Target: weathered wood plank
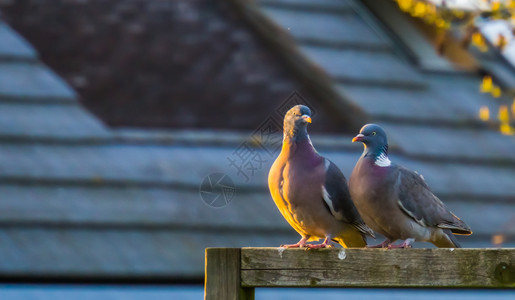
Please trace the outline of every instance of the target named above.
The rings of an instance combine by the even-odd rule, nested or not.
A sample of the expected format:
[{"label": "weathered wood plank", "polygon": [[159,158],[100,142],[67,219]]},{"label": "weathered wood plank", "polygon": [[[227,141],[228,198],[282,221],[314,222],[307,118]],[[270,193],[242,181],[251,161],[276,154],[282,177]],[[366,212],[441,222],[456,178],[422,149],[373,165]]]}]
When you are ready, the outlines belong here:
[{"label": "weathered wood plank", "polygon": [[315,250],[268,248],[241,248],[241,285],[247,287],[434,287],[445,288],[449,287],[472,288],[515,288],[515,249],[394,249],[390,250],[380,249],[331,249]]},{"label": "weathered wood plank", "polygon": [[254,288],[242,288],[240,280],[240,265],[241,257],[239,248],[207,248],[206,251],[205,278],[205,291],[204,296],[205,300],[254,300]]}]

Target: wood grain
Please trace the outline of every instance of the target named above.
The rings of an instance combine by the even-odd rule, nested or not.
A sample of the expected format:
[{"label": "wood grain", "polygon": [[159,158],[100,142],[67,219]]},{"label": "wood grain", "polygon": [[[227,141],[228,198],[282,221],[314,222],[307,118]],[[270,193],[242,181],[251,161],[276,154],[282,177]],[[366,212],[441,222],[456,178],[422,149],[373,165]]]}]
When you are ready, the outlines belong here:
[{"label": "wood grain", "polygon": [[326,249],[316,250],[265,248],[241,248],[241,285],[247,287],[430,287],[447,288],[451,287],[470,288],[515,288],[515,249],[371,249]]},{"label": "wood grain", "polygon": [[254,288],[242,288],[240,281],[240,248],[206,248],[205,280],[204,299],[209,300],[250,300],[254,299]]}]

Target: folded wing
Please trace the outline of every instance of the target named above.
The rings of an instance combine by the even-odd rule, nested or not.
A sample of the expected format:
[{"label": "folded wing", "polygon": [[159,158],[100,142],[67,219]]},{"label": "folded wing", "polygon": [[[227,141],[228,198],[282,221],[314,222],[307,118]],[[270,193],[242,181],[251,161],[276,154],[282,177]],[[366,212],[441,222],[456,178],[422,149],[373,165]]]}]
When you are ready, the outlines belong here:
[{"label": "folded wing", "polygon": [[435,196],[431,191],[421,175],[402,167],[398,167],[396,179],[396,188],[398,192],[398,204],[404,212],[422,226],[431,227],[439,227],[443,229],[448,229],[457,234],[468,235],[472,234],[471,228],[449,210],[442,201]]}]

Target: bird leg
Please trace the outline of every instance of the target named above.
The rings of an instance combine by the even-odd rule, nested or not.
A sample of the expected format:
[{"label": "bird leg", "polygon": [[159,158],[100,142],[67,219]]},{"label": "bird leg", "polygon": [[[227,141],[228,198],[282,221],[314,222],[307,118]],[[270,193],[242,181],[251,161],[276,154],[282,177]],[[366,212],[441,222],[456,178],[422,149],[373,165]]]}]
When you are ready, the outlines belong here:
[{"label": "bird leg", "polygon": [[295,244],[285,244],[280,246],[280,247],[285,248],[301,248],[308,245],[306,245],[307,237],[302,237],[300,241]]},{"label": "bird leg", "polygon": [[389,249],[398,248],[411,248],[413,243],[416,240],[412,238],[409,238],[405,240],[405,241],[398,245],[389,245],[388,247]]},{"label": "bird leg", "polygon": [[306,245],[309,249],[329,248],[330,248],[334,247],[333,246],[329,237],[326,237],[323,243],[320,244]]},{"label": "bird leg", "polygon": [[387,238],[388,239],[385,239],[382,243],[375,245],[367,245],[367,248],[387,248],[391,245],[392,241],[391,240]]}]

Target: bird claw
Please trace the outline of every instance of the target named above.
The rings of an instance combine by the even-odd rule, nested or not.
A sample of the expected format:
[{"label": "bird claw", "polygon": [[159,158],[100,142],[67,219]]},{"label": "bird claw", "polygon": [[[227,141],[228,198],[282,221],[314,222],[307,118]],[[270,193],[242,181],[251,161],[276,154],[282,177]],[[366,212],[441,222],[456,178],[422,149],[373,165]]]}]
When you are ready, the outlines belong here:
[{"label": "bird claw", "polygon": [[368,245],[365,247],[370,248],[389,248],[391,244],[391,241],[387,239],[388,240],[386,240],[379,244],[375,245]]},{"label": "bird claw", "polygon": [[302,239],[298,242],[295,244],[284,244],[279,247],[283,248],[302,248],[307,245],[306,243],[307,239],[306,237],[302,237]]},{"label": "bird claw", "polygon": [[414,241],[414,239],[410,238],[408,239],[405,240],[405,241],[398,245],[388,245],[388,249],[392,249],[396,248],[405,249],[412,248],[412,244]]},{"label": "bird claw", "polygon": [[327,237],[322,244],[307,244],[306,242],[306,238],[302,238],[298,243],[294,244],[284,244],[279,247],[284,248],[306,248],[306,250],[312,249],[327,248],[332,248],[334,247],[331,243]]},{"label": "bird claw", "polygon": [[330,248],[332,248],[334,247],[331,243],[329,239],[330,238],[326,238],[323,243],[319,244],[310,244],[312,245],[307,244],[306,246],[310,249]]},{"label": "bird claw", "polygon": [[308,250],[309,249],[314,249],[327,248],[331,248],[335,247],[333,245],[325,244],[317,244],[313,245],[307,245]]}]

